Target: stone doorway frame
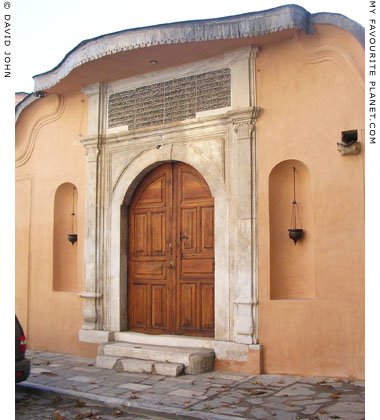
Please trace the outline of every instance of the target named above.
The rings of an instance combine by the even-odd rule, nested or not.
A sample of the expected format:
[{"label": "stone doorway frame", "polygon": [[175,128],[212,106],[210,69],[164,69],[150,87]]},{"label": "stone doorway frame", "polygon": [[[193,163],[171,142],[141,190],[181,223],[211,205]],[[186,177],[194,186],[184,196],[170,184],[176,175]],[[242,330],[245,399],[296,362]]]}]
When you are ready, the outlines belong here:
[{"label": "stone doorway frame", "polygon": [[[89,135],[81,140],[86,150],[86,204],[85,273],[84,290],[80,295],[83,299],[83,325],[78,338],[84,342],[101,343],[113,339],[117,332],[125,330],[126,308],[126,275],[127,271],[126,248],[127,233],[122,221],[126,217],[129,201],[138,183],[150,170],[164,162],[179,161],[194,167],[206,180],[215,200],[215,342],[239,343],[247,346],[258,343],[257,316],[256,181],[256,120],[262,110],[255,106],[254,81],[254,68],[257,48],[253,47],[227,56],[217,66],[231,68],[232,86],[232,108],[203,114],[194,119],[131,130],[124,126],[115,131],[107,129],[107,116],[108,98],[115,87],[111,84],[96,84],[83,89],[89,100]],[[236,100],[235,91],[240,82],[245,88],[244,100]]]},{"label": "stone doorway frame", "polygon": [[[110,330],[126,330],[126,301],[127,257],[127,233],[126,228],[127,209],[134,191],[139,182],[149,171],[163,163],[177,161],[185,163],[195,168],[204,178],[208,184],[214,198],[215,236],[215,340],[230,341],[230,332],[228,327],[230,323],[229,312],[224,309],[230,306],[229,297],[229,282],[222,279],[229,279],[228,264],[229,247],[228,236],[224,233],[228,231],[228,202],[225,189],[218,173],[213,169],[210,161],[192,148],[185,145],[165,145],[158,149],[154,149],[146,152],[127,167],[119,179],[113,195],[111,207],[111,245],[110,249],[111,263],[111,286],[110,301],[115,302],[120,302],[120,310],[112,312]],[[117,259],[120,254],[120,263]]]},{"label": "stone doorway frame", "polygon": [[81,341],[100,343],[112,339],[114,332],[126,331],[126,318],[127,268],[127,224],[122,222],[127,218],[128,204],[138,183],[150,170],[163,163],[173,161],[183,162],[195,168],[206,180],[214,198],[215,208],[215,340],[249,345],[257,343],[257,260],[255,218],[255,122],[262,109],[253,107],[237,111],[229,111],[224,114],[175,126],[162,127],[158,133],[150,129],[103,136],[103,143],[99,144],[99,136],[93,135],[82,140],[87,152],[86,242],[85,249],[85,289],[80,295],[83,299],[83,313],[84,323],[79,335]]}]

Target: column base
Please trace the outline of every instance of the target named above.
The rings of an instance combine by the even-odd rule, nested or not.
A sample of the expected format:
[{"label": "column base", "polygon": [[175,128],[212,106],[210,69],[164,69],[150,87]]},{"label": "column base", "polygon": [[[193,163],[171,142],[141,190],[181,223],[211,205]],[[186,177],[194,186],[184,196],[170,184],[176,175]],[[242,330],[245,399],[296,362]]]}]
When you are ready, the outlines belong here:
[{"label": "column base", "polygon": [[112,331],[107,331],[93,330],[83,329],[83,328],[79,330],[79,341],[98,344],[114,340],[114,332]]},{"label": "column base", "polygon": [[263,351],[261,345],[255,345],[249,346],[248,353],[248,359],[245,361],[241,361],[221,359],[216,358],[214,365],[214,371],[222,371],[238,373],[246,373],[255,375],[259,375],[263,373]]}]

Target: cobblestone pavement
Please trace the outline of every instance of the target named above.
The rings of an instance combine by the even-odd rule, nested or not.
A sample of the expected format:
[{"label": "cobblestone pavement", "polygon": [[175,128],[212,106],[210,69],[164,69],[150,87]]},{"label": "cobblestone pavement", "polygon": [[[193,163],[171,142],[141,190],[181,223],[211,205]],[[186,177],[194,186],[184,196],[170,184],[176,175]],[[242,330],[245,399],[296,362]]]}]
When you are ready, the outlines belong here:
[{"label": "cobblestone pavement", "polygon": [[80,398],[71,397],[64,395],[43,391],[42,393],[33,389],[24,387],[16,386],[15,420],[84,420],[88,419],[107,420],[150,420],[159,419],[156,417],[151,417],[140,415],[134,415],[118,409],[105,406],[97,401]]},{"label": "cobblestone pavement", "polygon": [[32,359],[32,370],[29,379],[22,385],[52,391],[73,397],[91,399],[121,410],[140,415],[180,419],[210,419],[214,420],[243,419],[269,419],[290,420],[317,419],[326,420],[333,419],[356,420],[364,419],[364,381],[273,375],[251,375],[216,372],[197,375],[184,375],[176,378],[147,374],[133,374],[97,368],[94,360],[65,354],[28,351],[27,356]]}]

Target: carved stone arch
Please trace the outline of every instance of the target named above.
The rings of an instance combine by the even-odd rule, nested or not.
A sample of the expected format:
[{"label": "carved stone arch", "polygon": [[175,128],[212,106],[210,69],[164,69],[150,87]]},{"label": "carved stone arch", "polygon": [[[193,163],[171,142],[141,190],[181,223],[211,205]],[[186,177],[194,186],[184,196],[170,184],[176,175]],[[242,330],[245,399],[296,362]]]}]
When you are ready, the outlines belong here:
[{"label": "carved stone arch", "polygon": [[159,148],[151,149],[137,156],[124,170],[120,176],[114,188],[113,192],[112,203],[117,202],[121,205],[124,203],[128,204],[135,187],[142,178],[152,169],[162,163],[172,161],[180,161],[188,164],[198,170],[207,182],[214,197],[221,194],[226,195],[224,183],[221,175],[218,170],[209,158],[204,154],[189,145],[165,145]]},{"label": "carved stone arch", "polygon": [[215,336],[216,340],[229,340],[230,313],[224,309],[230,307],[229,296],[229,251],[228,224],[229,216],[227,195],[221,174],[204,154],[200,153],[189,145],[179,144],[181,145],[165,145],[159,148],[152,149],[136,157],[125,169],[121,175],[114,189],[111,201],[110,240],[110,269],[108,290],[110,291],[105,298],[105,310],[109,312],[104,320],[108,319],[109,325],[104,325],[104,329],[118,331],[125,329],[126,311],[126,276],[128,263],[126,254],[127,226],[126,220],[127,216],[128,204],[140,180],[153,168],[165,162],[176,161],[183,162],[195,168],[206,180],[214,198],[215,210]]}]

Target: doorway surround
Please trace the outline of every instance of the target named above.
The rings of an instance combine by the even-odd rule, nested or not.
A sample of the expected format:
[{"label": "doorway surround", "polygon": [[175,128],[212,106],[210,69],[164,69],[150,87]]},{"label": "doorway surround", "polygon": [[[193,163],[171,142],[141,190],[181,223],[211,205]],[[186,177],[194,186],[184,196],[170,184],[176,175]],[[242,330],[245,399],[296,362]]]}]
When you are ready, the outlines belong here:
[{"label": "doorway surround", "polygon": [[248,348],[257,351],[257,279],[255,161],[255,123],[262,109],[254,105],[254,93],[248,94],[244,100],[235,98],[233,89],[243,92],[242,87],[237,88],[237,80],[246,87],[249,93],[252,88],[254,55],[250,48],[230,56],[232,95],[231,107],[198,115],[194,119],[131,130],[125,129],[107,130],[107,102],[114,86],[102,83],[88,87],[84,90],[89,98],[89,135],[81,140],[86,150],[87,164],[85,262],[85,279],[84,290],[80,295],[83,299],[83,326],[78,335],[81,341],[100,343],[110,340],[127,329],[127,219],[129,203],[138,184],[152,169],[166,162],[182,162],[189,165],[199,172],[207,183],[214,199],[215,265],[215,342],[240,345],[237,354],[243,346],[248,356]]}]

